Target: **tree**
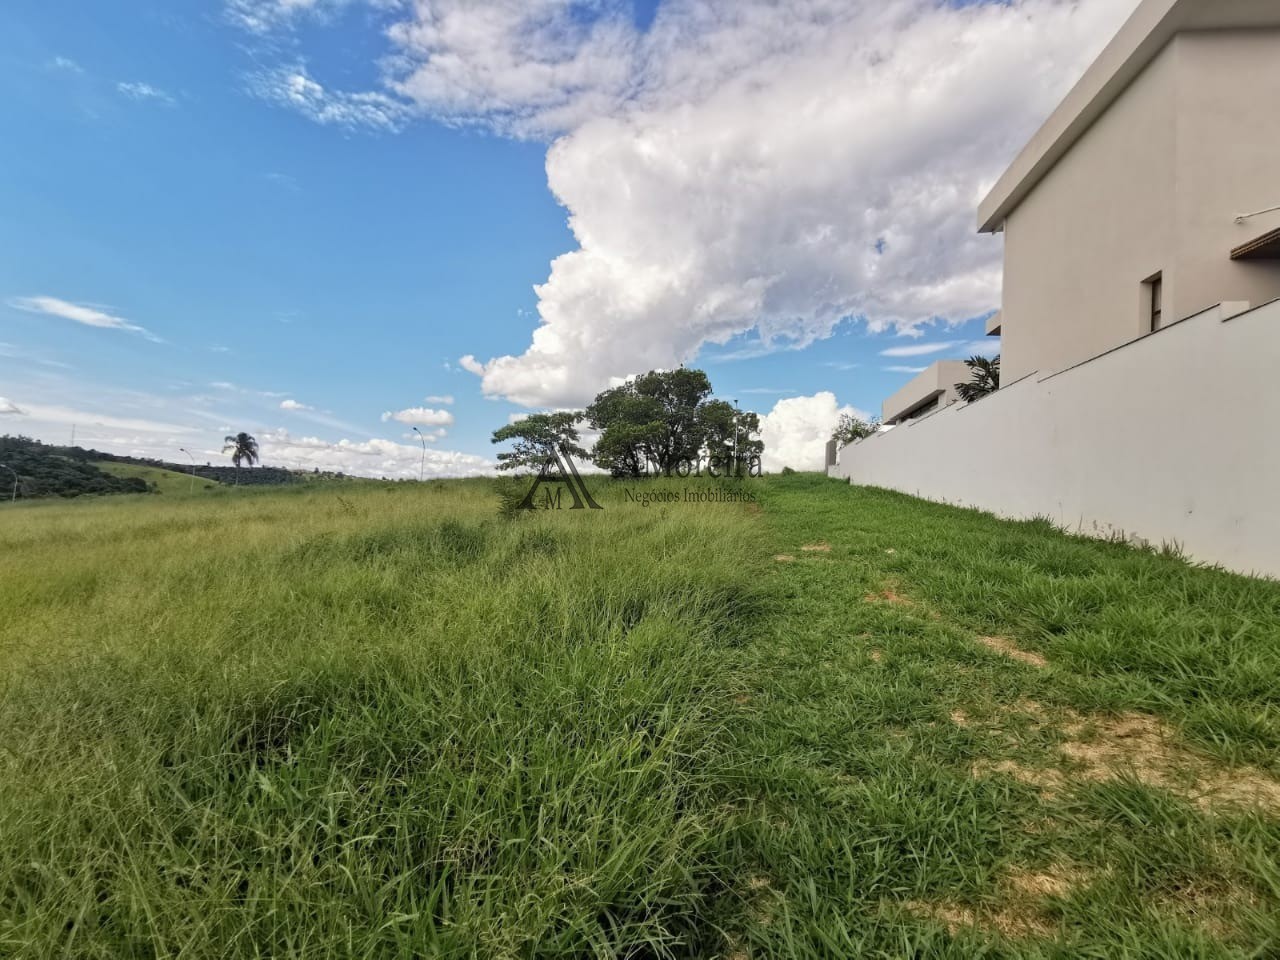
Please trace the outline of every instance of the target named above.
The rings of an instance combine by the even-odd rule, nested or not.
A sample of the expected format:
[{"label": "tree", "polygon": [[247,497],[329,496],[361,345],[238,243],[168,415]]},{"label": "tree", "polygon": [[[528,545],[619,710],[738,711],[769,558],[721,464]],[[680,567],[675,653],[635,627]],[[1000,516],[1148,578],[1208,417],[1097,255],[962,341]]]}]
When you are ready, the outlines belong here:
[{"label": "tree", "polygon": [[602,433],[595,447],[595,463],[615,476],[638,477],[648,472],[650,465],[660,474],[671,475],[683,463],[696,463],[704,450],[710,425],[724,415],[705,410],[712,387],[704,371],[680,368],[672,371],[652,371],[598,395],[586,412],[587,420]]},{"label": "tree", "polygon": [[585,417],[581,411],[533,414],[496,430],[491,438],[493,443],[514,441],[513,450],[497,454],[500,470],[510,470],[525,467],[536,470],[541,468],[551,454],[557,452],[579,459],[586,459],[589,453],[579,445],[580,436],[576,425]]},{"label": "tree", "polygon": [[830,438],[842,447],[846,446],[878,432],[880,425],[880,419],[873,417],[869,422],[848,413],[840,414],[838,423]]},{"label": "tree", "polygon": [[241,463],[247,461],[251,467],[259,460],[259,450],[257,442],[252,436],[243,431],[233,436],[229,435],[225,437],[223,453],[230,453],[236,472],[235,484],[238,485]]},{"label": "tree", "polygon": [[997,391],[1000,386],[1000,355],[990,359],[974,355],[965,362],[971,373],[971,381],[954,384],[955,388],[960,398],[966,402],[973,402]]},{"label": "tree", "polygon": [[729,466],[735,458],[739,464],[762,455],[764,447],[763,441],[752,438],[759,430],[759,417],[755,412],[738,410],[734,405],[722,400],[708,400],[699,407],[699,423],[706,455],[713,467]]}]

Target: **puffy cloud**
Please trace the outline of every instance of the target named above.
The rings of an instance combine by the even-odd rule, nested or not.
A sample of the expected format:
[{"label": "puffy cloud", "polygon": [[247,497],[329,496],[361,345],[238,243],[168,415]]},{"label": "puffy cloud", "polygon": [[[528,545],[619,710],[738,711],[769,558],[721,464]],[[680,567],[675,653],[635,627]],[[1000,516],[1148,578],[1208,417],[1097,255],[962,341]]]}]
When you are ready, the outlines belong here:
[{"label": "puffy cloud", "polygon": [[469,354],[459,358],[458,363],[461,368],[482,378],[486,372],[486,367],[482,364],[472,355]]},{"label": "puffy cloud", "polygon": [[453,414],[446,410],[417,407],[393,412],[389,411],[383,413],[381,418],[383,422],[394,421],[408,425],[431,426],[448,426],[453,424],[454,420]]},{"label": "puffy cloud", "polygon": [[[578,248],[554,259],[548,280],[536,288],[540,321],[523,353],[463,363],[482,379],[484,393],[533,407],[581,405],[611,379],[693,360],[704,346],[751,334],[761,351],[805,347],[850,318],[864,318],[870,329],[915,332],[923,325],[978,317],[999,302],[1000,241],[975,235],[975,208],[983,193],[1117,25],[1131,2],[1034,0],[1013,4],[942,5],[931,0],[762,2],[670,0],[647,34],[630,38],[641,53],[612,60],[632,66],[625,100],[611,75],[595,76],[593,53],[620,48],[615,20],[603,17],[605,39],[583,29],[558,35],[568,47],[546,70],[534,55],[521,62],[513,89],[467,78],[497,70],[507,77],[505,44],[485,56],[462,43],[444,48],[445,26],[428,24],[422,50],[405,43],[406,54],[426,56],[398,90],[439,116],[466,109],[500,129],[564,127],[547,158],[548,184],[568,212]],[[499,5],[476,5],[470,17],[502,35],[521,18]],[[564,82],[565,72],[582,78],[579,87]]]},{"label": "puffy cloud", "polygon": [[419,443],[409,444],[378,438],[361,441],[343,439],[333,442],[314,437],[295,437],[282,429],[260,433],[257,437],[265,462],[303,470],[341,471],[352,475],[398,479],[416,479],[423,464],[425,475],[431,477],[451,477],[485,475],[493,472],[495,463],[482,457],[458,452],[428,448],[425,452]]},{"label": "puffy cloud", "polygon": [[0,396],[0,415],[23,415],[24,411],[19,408],[12,401],[5,397]]},{"label": "puffy cloud", "polygon": [[765,471],[776,472],[787,466],[797,470],[822,471],[825,464],[825,446],[841,415],[847,413],[869,421],[871,415],[850,406],[839,406],[834,394],[827,390],[811,396],[789,398],[778,401],[770,412],[761,417],[760,436],[766,446],[762,460]]},{"label": "puffy cloud", "polygon": [[11,307],[28,312],[37,313],[58,317],[88,326],[137,333],[154,342],[163,342],[143,327],[120,317],[109,314],[94,306],[78,304],[49,296],[14,297],[7,302]]},{"label": "puffy cloud", "polygon": [[293,412],[310,411],[314,409],[312,406],[304,404],[290,398],[282,401],[279,406],[281,410]]},{"label": "puffy cloud", "polygon": [[[389,45],[381,88],[365,93],[334,93],[295,66],[274,75],[269,98],[323,122],[394,130],[418,114],[452,123],[479,124],[507,135],[553,139],[547,158],[548,185],[565,209],[578,247],[554,259],[546,281],[537,287],[539,321],[524,350],[484,360],[468,355],[459,364],[482,379],[483,393],[535,408],[580,406],[606,385],[638,372],[693,361],[705,346],[747,341],[755,353],[802,348],[851,320],[916,337],[925,327],[978,317],[998,303],[1001,242],[975,234],[975,205],[1138,0],[1027,0],[975,3],[902,0],[664,0],[647,30],[633,25],[630,0],[418,0],[414,4],[383,5]],[[233,5],[278,10],[287,0],[231,0]]]}]

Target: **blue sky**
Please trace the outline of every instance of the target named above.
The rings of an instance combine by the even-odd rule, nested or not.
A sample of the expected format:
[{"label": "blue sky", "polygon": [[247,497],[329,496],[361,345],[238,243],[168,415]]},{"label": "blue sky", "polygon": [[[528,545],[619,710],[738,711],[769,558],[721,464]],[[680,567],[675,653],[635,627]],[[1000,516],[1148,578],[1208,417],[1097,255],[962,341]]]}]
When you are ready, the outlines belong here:
[{"label": "blue sky", "polygon": [[[870,411],[930,360],[999,348],[982,336],[982,315],[998,305],[999,239],[972,237],[972,201],[1005,160],[994,147],[978,169],[967,147],[954,159],[967,192],[947,186],[908,218],[885,196],[937,179],[938,157],[927,157],[929,115],[893,147],[914,158],[900,180],[851,153],[849,182],[815,167],[805,195],[784,161],[755,161],[759,185],[721,195],[728,169],[686,132],[656,166],[651,145],[693,111],[743,153],[825,135],[840,152],[839,132],[754,123],[733,103],[732,87],[768,59],[750,54],[693,80],[675,52],[657,66],[647,39],[683,13],[666,3],[608,4],[564,5],[562,20],[538,24],[572,79],[546,81],[503,53],[467,75],[443,74],[441,64],[502,50],[503,36],[487,39],[478,54],[443,34],[420,46],[388,38],[415,25],[411,8],[310,0],[299,15],[276,0],[177,5],[163,0],[86,4],[64,0],[11,0],[0,11],[0,116],[10,147],[0,152],[0,376],[0,429],[66,442],[74,422],[82,443],[180,460],[179,445],[215,460],[223,432],[247,428],[263,439],[264,461],[394,475],[417,473],[415,422],[432,437],[432,474],[486,470],[492,430],[523,411],[577,402],[619,377],[665,363],[692,362],[707,368],[718,393],[768,415],[785,398],[804,422],[795,449],[808,450],[838,408]],[[831,75],[778,82],[783,96],[846,96]],[[1037,103],[995,144],[1004,151],[1035,125]],[[541,307],[555,336],[551,348],[532,340]],[[621,49],[644,66],[614,68]],[[512,12],[511,36],[531,30]],[[981,28],[1004,29],[996,11]],[[829,196],[834,215],[814,218]],[[870,107],[833,101],[830,111]]]}]

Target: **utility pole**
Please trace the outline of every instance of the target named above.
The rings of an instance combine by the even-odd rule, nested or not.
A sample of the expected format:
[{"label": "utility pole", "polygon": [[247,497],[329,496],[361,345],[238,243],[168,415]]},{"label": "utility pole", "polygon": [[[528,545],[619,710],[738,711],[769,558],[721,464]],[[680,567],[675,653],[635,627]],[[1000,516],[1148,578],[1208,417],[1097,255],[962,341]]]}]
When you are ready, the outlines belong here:
[{"label": "utility pole", "polygon": [[6,464],[0,462],[0,466],[10,471],[14,478],[13,488],[12,489],[11,502],[16,502],[16,497],[18,489],[19,478],[15,470]]},{"label": "utility pole", "polygon": [[193,493],[194,491],[194,486],[196,463],[194,456],[185,448],[180,448],[180,451],[187,455],[191,460],[192,464],[189,491]]},{"label": "utility pole", "polygon": [[425,437],[416,425],[412,429],[418,435],[422,445],[422,455],[420,465],[420,469],[419,482],[422,483],[424,476],[425,462],[426,444]]}]

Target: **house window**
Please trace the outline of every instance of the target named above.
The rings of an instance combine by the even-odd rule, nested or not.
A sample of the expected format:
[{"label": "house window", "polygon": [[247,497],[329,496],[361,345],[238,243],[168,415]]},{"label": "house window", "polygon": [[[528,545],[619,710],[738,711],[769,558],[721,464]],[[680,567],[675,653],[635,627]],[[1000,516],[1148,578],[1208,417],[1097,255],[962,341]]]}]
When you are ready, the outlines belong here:
[{"label": "house window", "polygon": [[1145,299],[1148,305],[1148,332],[1154,332],[1162,327],[1163,305],[1163,289],[1162,274],[1158,273],[1145,282],[1146,290]]}]

